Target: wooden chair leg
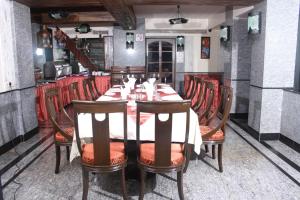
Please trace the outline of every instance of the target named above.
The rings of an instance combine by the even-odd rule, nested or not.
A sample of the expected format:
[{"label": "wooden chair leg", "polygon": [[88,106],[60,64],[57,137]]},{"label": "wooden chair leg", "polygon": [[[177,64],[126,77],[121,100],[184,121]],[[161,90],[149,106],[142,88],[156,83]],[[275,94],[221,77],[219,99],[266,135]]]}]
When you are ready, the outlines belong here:
[{"label": "wooden chair leg", "polygon": [[121,186],[123,197],[124,200],[127,200],[128,198],[126,186],[125,175],[125,168],[126,167],[122,168],[121,173]]},{"label": "wooden chair leg", "polygon": [[187,149],[188,147],[187,151],[186,162],[183,172],[186,173],[189,163],[192,149],[192,145],[188,144],[188,145]]},{"label": "wooden chair leg", "polygon": [[88,193],[89,183],[89,172],[82,167],[83,183],[83,191],[82,200],[87,200]]},{"label": "wooden chair leg", "polygon": [[209,152],[208,145],[205,145],[205,152],[208,153]]},{"label": "wooden chair leg", "polygon": [[215,159],[215,145],[212,145],[212,159]]},{"label": "wooden chair leg", "polygon": [[218,159],[219,171],[222,172],[223,172],[222,156],[222,150],[223,144],[218,144]]},{"label": "wooden chair leg", "polygon": [[68,146],[66,146],[66,153],[67,159],[69,162],[70,154],[70,147]]},{"label": "wooden chair leg", "polygon": [[144,170],[142,168],[140,171],[140,189],[139,200],[143,200],[144,195],[145,183],[145,177],[146,175]]},{"label": "wooden chair leg", "polygon": [[182,170],[178,172],[177,173],[177,183],[179,196],[180,200],[184,200],[183,187],[183,172]]},{"label": "wooden chair leg", "polygon": [[58,174],[59,173],[60,161],[61,153],[60,146],[59,145],[55,145],[56,159],[56,160],[55,174]]}]

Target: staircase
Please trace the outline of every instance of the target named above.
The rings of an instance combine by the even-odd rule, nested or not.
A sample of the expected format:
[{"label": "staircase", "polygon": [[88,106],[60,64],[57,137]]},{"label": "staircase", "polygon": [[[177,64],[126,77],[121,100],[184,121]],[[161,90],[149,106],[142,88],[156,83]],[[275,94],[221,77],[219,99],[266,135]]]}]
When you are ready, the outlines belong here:
[{"label": "staircase", "polygon": [[58,27],[57,29],[54,36],[58,41],[65,44],[65,48],[69,49],[74,55],[74,56],[82,65],[84,67],[90,70],[91,71],[99,69],[99,67],[92,62],[87,55],[79,49],[77,49],[76,44],[70,37],[61,30]]}]

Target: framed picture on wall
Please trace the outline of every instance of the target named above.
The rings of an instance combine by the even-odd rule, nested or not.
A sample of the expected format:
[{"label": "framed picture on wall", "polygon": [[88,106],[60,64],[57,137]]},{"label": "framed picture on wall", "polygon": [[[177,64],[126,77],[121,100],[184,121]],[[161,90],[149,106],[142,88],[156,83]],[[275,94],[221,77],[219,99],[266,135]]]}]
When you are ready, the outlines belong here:
[{"label": "framed picture on wall", "polygon": [[201,37],[201,59],[209,59],[210,57],[210,37]]}]

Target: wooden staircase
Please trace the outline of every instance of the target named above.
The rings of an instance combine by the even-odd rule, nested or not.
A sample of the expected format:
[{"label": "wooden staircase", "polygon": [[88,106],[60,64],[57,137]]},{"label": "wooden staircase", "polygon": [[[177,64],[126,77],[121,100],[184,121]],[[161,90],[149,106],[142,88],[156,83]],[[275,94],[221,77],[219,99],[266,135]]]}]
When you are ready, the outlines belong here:
[{"label": "wooden staircase", "polygon": [[76,44],[70,37],[61,30],[58,27],[57,30],[55,32],[54,37],[60,42],[65,44],[65,48],[69,49],[74,55],[75,58],[80,62],[82,66],[92,71],[94,70],[98,70],[99,68],[99,66],[95,65],[84,52],[83,52],[79,49],[77,49]]}]

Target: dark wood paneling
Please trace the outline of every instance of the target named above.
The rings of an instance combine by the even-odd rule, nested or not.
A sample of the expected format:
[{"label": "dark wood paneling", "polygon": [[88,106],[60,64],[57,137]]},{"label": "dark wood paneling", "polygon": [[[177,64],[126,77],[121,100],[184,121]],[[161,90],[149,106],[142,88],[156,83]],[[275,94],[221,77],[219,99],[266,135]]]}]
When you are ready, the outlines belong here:
[{"label": "dark wood paneling", "polygon": [[263,1],[261,0],[127,0],[127,4],[130,5],[179,5],[177,4],[184,5],[207,5],[226,6],[242,6],[253,5],[257,3]]},{"label": "dark wood paneling", "polygon": [[125,30],[137,29],[136,28],[136,18],[134,13],[132,7],[129,6],[125,4],[124,0],[104,0],[104,5],[106,8],[111,14]]}]

